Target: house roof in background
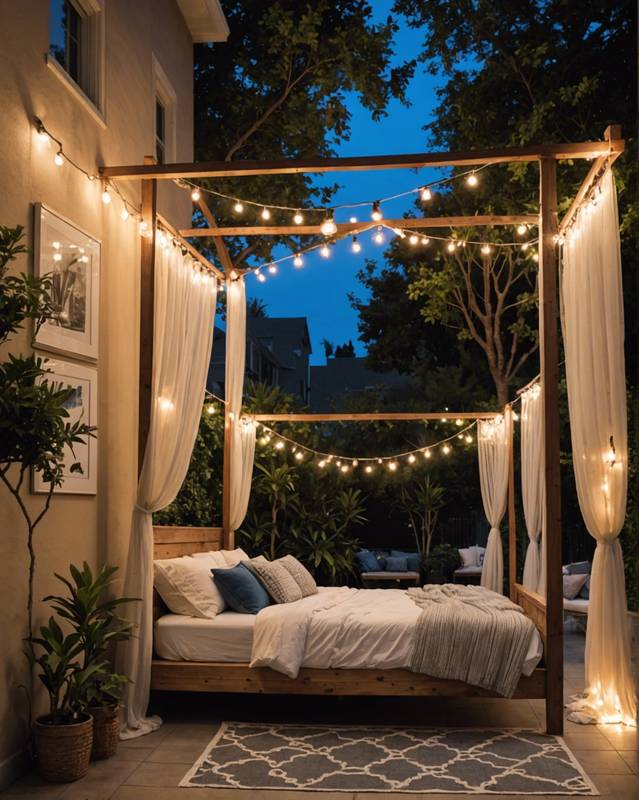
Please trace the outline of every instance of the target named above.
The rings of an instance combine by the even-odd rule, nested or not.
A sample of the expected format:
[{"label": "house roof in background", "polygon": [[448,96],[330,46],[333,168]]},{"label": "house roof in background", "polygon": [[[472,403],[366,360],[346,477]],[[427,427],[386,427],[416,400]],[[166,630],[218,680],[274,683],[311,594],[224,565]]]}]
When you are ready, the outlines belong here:
[{"label": "house roof in background", "polygon": [[176,0],[195,43],[203,43],[227,41],[229,34],[229,28],[219,0]]},{"label": "house roof in background", "polygon": [[306,317],[247,317],[247,330],[250,336],[262,343],[266,340],[270,340],[268,347],[283,365],[293,370],[297,363],[293,357],[296,349],[305,348],[307,355],[312,352],[310,337]]}]

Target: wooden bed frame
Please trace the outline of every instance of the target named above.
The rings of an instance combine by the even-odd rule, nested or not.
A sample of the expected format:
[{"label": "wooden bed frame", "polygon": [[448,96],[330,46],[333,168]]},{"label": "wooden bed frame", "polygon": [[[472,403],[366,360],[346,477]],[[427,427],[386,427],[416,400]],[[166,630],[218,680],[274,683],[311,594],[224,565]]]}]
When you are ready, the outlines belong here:
[{"label": "wooden bed frame", "polygon": [[[358,696],[469,697],[498,697],[495,693],[458,681],[432,678],[402,669],[318,669],[302,668],[297,678],[293,679],[269,668],[250,668],[248,663],[196,662],[180,662],[153,658],[151,675],[151,690],[234,693]],[[154,527],[154,559],[171,558],[203,551],[222,549],[223,528]],[[519,699],[544,699],[547,695],[547,674],[545,668],[537,668],[530,677],[522,676],[514,696]],[[544,599],[518,586],[517,600],[538,628],[545,645],[546,641]],[[167,611],[155,590],[153,613],[154,620]]]}]

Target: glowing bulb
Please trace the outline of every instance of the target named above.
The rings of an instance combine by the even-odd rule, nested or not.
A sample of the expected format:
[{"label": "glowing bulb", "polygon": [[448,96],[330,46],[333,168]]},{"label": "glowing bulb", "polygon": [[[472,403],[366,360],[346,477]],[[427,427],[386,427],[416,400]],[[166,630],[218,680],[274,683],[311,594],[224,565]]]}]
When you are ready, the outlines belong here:
[{"label": "glowing bulb", "polygon": [[269,220],[271,217],[271,213],[269,209],[265,207],[263,207],[261,213],[261,218],[264,220]]},{"label": "glowing bulb", "polygon": [[390,471],[395,472],[397,469],[398,465],[396,461],[391,461],[388,463],[388,467]]},{"label": "glowing bulb", "polygon": [[414,454],[410,454],[408,457],[408,462],[412,464],[415,463],[416,459],[416,458]]},{"label": "glowing bulb", "polygon": [[373,471],[373,467],[369,465],[368,464],[365,468],[365,472],[369,474]]},{"label": "glowing bulb", "polygon": [[54,241],[52,242],[52,246],[55,250],[59,250],[61,245],[59,241]]},{"label": "glowing bulb", "polygon": [[54,159],[54,164],[59,167],[61,167],[64,163],[64,157],[63,159],[62,151],[59,151],[55,154]]},{"label": "glowing bulb", "polygon": [[416,234],[412,234],[409,238],[409,243],[414,246],[418,244],[419,240],[419,238]]},{"label": "glowing bulb", "polygon": [[148,228],[148,224],[146,221],[142,220],[139,225],[139,229],[140,233],[144,233]]},{"label": "glowing bulb", "polygon": [[111,203],[111,196],[107,187],[105,187],[102,193],[101,197],[103,204],[107,205]]},{"label": "glowing bulb", "polygon": [[295,459],[299,461],[303,460],[303,453],[299,451],[295,453]]},{"label": "glowing bulb", "polygon": [[427,449],[424,451],[424,455],[425,459],[430,459],[432,456],[431,450],[429,449]]},{"label": "glowing bulb", "polygon": [[121,220],[126,221],[129,217],[129,213],[127,209],[123,208],[120,214]]},{"label": "glowing bulb", "polygon": [[237,200],[234,205],[233,209],[235,213],[239,214],[243,213],[244,209],[244,207],[241,201]]},{"label": "glowing bulb", "polygon": [[256,273],[257,278],[260,283],[264,283],[266,280],[266,278],[263,273],[259,272]]},{"label": "glowing bulb", "polygon": [[421,240],[421,244],[425,246],[429,245],[430,243],[430,239],[427,237],[422,237]]},{"label": "glowing bulb", "polygon": [[442,450],[443,454],[446,455],[450,454],[451,450],[451,448],[448,444],[444,444],[446,445],[443,445]]},{"label": "glowing bulb", "polygon": [[473,439],[471,435],[467,434],[465,437],[465,442],[469,444],[472,443]]},{"label": "glowing bulb", "polygon": [[522,252],[526,252],[528,250],[529,244],[527,243],[523,243],[521,246],[521,250]]},{"label": "glowing bulb", "polygon": [[318,463],[318,467],[323,468],[325,467],[326,463],[326,461],[324,460],[320,460]]},{"label": "glowing bulb", "polygon": [[341,467],[342,463],[341,460],[337,460],[336,463],[336,465],[337,467]]},{"label": "glowing bulb", "polygon": [[448,245],[447,243],[447,248],[448,252],[454,252],[456,248],[456,245],[454,241],[449,241]]},{"label": "glowing bulb", "polygon": [[380,244],[384,243],[384,238],[382,230],[380,225],[380,227],[374,235],[373,239],[374,239],[375,243]]},{"label": "glowing bulb", "polygon": [[375,201],[372,206],[371,217],[374,221],[380,221],[383,215],[382,214],[379,201]]},{"label": "glowing bulb", "polygon": [[539,256],[537,253],[533,253],[532,256],[532,258],[534,262],[538,262],[539,260]]},{"label": "glowing bulb", "polygon": [[524,224],[519,224],[517,228],[517,234],[521,236],[525,235],[527,231],[527,226]]},{"label": "glowing bulb", "polygon": [[325,244],[321,247],[320,252],[320,254],[325,258],[329,258],[330,254],[330,248]]},{"label": "glowing bulb", "polygon": [[519,415],[516,413],[518,412],[513,411],[512,414],[512,420],[514,421],[518,421],[519,419]]},{"label": "glowing bulb", "polygon": [[302,214],[299,210],[294,214],[293,219],[294,224],[299,225],[303,224],[304,218]]},{"label": "glowing bulb", "polygon": [[280,440],[278,440],[275,445],[275,449],[279,450],[283,450],[285,446],[284,442]]},{"label": "glowing bulb", "polygon": [[424,187],[421,191],[421,200],[424,202],[430,201],[432,198],[432,194],[431,190],[427,187]]},{"label": "glowing bulb", "polygon": [[490,245],[486,244],[483,244],[481,248],[481,252],[482,254],[487,255],[491,253],[492,249]]},{"label": "glowing bulb", "polygon": [[334,221],[332,214],[329,214],[322,223],[320,227],[321,233],[325,236],[330,236],[336,233],[337,227]]},{"label": "glowing bulb", "polygon": [[49,136],[44,129],[45,128],[40,128],[37,132],[38,139],[43,142],[49,143]]},{"label": "glowing bulb", "polygon": [[358,240],[356,236],[354,236],[352,240],[352,242],[351,249],[353,253],[359,253],[361,250],[361,245]]},{"label": "glowing bulb", "polygon": [[208,415],[212,415],[216,413],[216,408],[215,404],[211,403],[207,405],[206,410]]},{"label": "glowing bulb", "polygon": [[345,464],[340,467],[342,473],[344,473],[348,472],[349,468],[349,466]]},{"label": "glowing bulb", "polygon": [[62,255],[59,253],[54,253],[53,256],[53,260],[57,262],[61,261],[62,259]]},{"label": "glowing bulb", "polygon": [[201,193],[199,189],[198,188],[194,188],[191,192],[191,198],[193,202],[198,202],[201,198]]},{"label": "glowing bulb", "polygon": [[301,268],[303,265],[303,259],[300,253],[297,253],[293,261],[294,266],[297,268]]},{"label": "glowing bulb", "polygon": [[477,176],[475,172],[472,172],[467,176],[466,181],[467,185],[472,188],[475,188],[478,184],[479,181]]},{"label": "glowing bulb", "polygon": [[354,468],[358,466],[359,462],[357,459],[355,459],[352,461],[352,465]]},{"label": "glowing bulb", "polygon": [[271,264],[268,268],[269,273],[272,274],[276,274],[278,270],[277,271],[277,266],[273,264]]},{"label": "glowing bulb", "polygon": [[459,427],[461,427],[463,424],[463,420],[460,418],[459,418],[455,420],[455,424]]},{"label": "glowing bulb", "polygon": [[170,411],[174,409],[174,405],[172,401],[168,398],[164,397],[160,397],[158,400],[158,404],[161,410],[166,412]]},{"label": "glowing bulb", "polygon": [[358,223],[357,222],[358,220],[356,216],[352,216],[349,218],[349,222],[352,224]]}]

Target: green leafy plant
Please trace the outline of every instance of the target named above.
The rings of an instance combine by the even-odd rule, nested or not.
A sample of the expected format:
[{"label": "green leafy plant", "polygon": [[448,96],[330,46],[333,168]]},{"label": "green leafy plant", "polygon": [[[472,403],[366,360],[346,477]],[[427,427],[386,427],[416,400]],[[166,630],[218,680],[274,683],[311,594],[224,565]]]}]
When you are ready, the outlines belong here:
[{"label": "green leafy plant", "polygon": [[86,671],[95,665],[99,665],[82,682],[80,700],[86,705],[110,705],[118,702],[128,678],[110,671],[106,657],[109,650],[115,643],[127,640],[130,636],[132,625],[117,614],[119,607],[134,600],[132,598],[104,597],[118,568],[105,564],[95,576],[86,561],[81,570],[72,564],[69,568],[71,580],[56,573],[56,577],[69,590],[67,595],[49,595],[43,599],[50,604],[60,618],[65,620],[77,638],[82,671]]},{"label": "green leafy plant", "polygon": [[255,464],[258,474],[254,483],[255,491],[265,497],[269,505],[270,511],[270,525],[269,552],[271,559],[275,559],[278,540],[280,536],[278,528],[278,515],[286,507],[295,488],[294,480],[295,470],[285,462],[278,465],[275,461],[271,461],[266,464]]},{"label": "green leafy plant", "polygon": [[451,545],[444,543],[433,547],[430,553],[424,560],[423,564],[428,583],[443,583],[451,581],[455,570],[459,564],[459,555],[457,549]]},{"label": "green leafy plant", "polygon": [[401,480],[399,485],[398,504],[402,511],[408,515],[420,555],[425,558],[429,556],[433,537],[439,513],[445,503],[445,489],[432,480],[431,475],[420,475],[411,481]]},{"label": "green leafy plant", "polygon": [[[27,543],[29,563],[27,610],[29,643],[33,632],[33,583],[36,559],[34,544],[34,531],[49,509],[55,487],[61,485],[67,468],[71,472],[83,472],[80,463],[73,460],[73,447],[94,435],[95,428],[80,421],[71,423],[65,406],[75,389],[49,380],[50,371],[43,359],[33,354],[25,356],[10,353],[7,360],[0,365],[0,479],[14,498],[27,525]],[[56,313],[51,301],[52,284],[49,277],[37,278],[24,274],[16,276],[7,274],[11,262],[28,250],[22,243],[24,229],[18,226],[14,228],[0,227],[0,344],[4,344],[29,321],[33,321],[35,333],[47,319],[53,319]],[[40,473],[49,488],[41,508],[35,512],[23,497],[25,481],[31,470]]]}]

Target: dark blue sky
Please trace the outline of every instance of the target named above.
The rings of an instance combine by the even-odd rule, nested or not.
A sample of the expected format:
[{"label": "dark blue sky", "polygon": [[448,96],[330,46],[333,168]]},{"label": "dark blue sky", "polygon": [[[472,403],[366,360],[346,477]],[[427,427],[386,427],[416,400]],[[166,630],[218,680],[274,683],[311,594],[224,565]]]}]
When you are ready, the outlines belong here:
[{"label": "dark blue sky", "polygon": [[[349,238],[340,242],[333,248],[331,259],[324,259],[317,253],[308,254],[303,269],[295,269],[290,261],[281,265],[277,275],[269,277],[263,285],[252,276],[247,276],[248,295],[265,301],[270,316],[307,316],[313,349],[311,363],[325,363],[321,342],[325,337],[338,345],[352,338],[358,354],[365,355],[365,348],[357,339],[357,314],[350,306],[347,295],[352,291],[363,293],[355,275],[363,265],[365,258],[382,257],[384,247],[372,242],[370,232],[361,236],[362,251],[357,255],[351,254]],[[353,95],[350,101],[352,135],[350,140],[339,147],[338,154],[344,156],[422,152],[425,148],[426,134],[421,127],[428,121],[435,103],[436,79],[424,73],[420,65],[407,93],[412,105],[407,108],[394,101],[388,106],[388,116],[376,123]],[[434,171],[384,170],[350,173],[327,173],[328,181],[340,183],[342,187],[335,198],[335,203],[355,202],[374,199],[410,189],[436,176]],[[416,56],[419,52],[422,34],[403,25],[396,38],[397,62]],[[386,213],[398,217],[413,204],[413,198],[408,197],[388,204]],[[383,20],[389,12],[393,0],[372,0],[376,19]],[[369,218],[370,209],[360,209],[354,212],[345,209],[335,214],[336,221],[346,222],[353,212],[362,220]]]}]

